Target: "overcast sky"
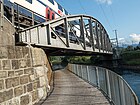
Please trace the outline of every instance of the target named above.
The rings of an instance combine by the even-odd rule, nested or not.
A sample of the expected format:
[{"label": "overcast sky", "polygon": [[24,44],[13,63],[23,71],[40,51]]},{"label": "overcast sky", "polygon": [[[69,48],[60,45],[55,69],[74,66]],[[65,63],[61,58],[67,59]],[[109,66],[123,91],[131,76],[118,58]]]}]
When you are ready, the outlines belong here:
[{"label": "overcast sky", "polygon": [[140,0],[55,0],[59,3],[69,12],[72,14],[85,14],[90,15],[98,19],[104,26],[108,32],[111,39],[115,37],[113,30],[117,30],[119,39],[120,42],[125,44],[128,43],[132,43],[133,40],[133,43],[138,43],[140,40]]}]

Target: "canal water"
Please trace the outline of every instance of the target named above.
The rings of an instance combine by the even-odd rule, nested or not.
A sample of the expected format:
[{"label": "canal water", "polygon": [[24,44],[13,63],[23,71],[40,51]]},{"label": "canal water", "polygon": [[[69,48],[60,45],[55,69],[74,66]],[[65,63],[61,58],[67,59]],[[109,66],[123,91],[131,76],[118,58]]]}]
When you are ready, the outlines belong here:
[{"label": "canal water", "polygon": [[124,78],[134,91],[138,97],[140,103],[140,71],[138,72],[139,71],[127,70],[120,70],[116,72],[119,74]]}]

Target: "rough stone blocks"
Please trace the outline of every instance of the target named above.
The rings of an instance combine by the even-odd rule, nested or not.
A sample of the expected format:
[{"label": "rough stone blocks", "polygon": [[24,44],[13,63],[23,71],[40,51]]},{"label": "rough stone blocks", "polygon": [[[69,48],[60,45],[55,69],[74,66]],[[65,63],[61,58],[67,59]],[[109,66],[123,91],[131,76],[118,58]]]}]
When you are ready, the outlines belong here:
[{"label": "rough stone blocks", "polygon": [[36,101],[38,97],[38,92],[37,91],[33,91],[32,94],[32,102]]},{"label": "rough stone blocks", "polygon": [[0,90],[4,89],[4,80],[0,80]]},{"label": "rough stone blocks", "polygon": [[13,89],[8,90],[3,92],[0,92],[0,103],[1,103],[5,101],[9,100],[13,98]]},{"label": "rough stone blocks", "polygon": [[29,83],[27,86],[27,92],[31,92],[33,90],[32,83]]},{"label": "rough stone blocks", "polygon": [[23,75],[25,76],[21,76],[20,79],[20,84],[25,84],[29,83],[29,76],[27,75]]},{"label": "rough stone blocks", "polygon": [[21,96],[20,101],[20,105],[28,105],[29,103],[29,95],[23,95],[25,96]]},{"label": "rough stone blocks", "polygon": [[14,77],[16,78],[10,78],[6,79],[5,84],[6,84],[6,88],[9,88],[14,87],[19,85],[19,77]]},{"label": "rough stone blocks", "polygon": [[15,53],[16,55],[15,51],[15,47],[13,46],[7,46],[8,56],[9,59],[14,59],[15,57]]},{"label": "rough stone blocks", "polygon": [[12,69],[19,69],[19,60],[12,60]]},{"label": "rough stone blocks", "polygon": [[10,60],[3,60],[2,63],[3,67],[3,70],[11,70],[11,65]]},{"label": "rough stone blocks", "polygon": [[6,78],[7,76],[7,72],[5,71],[0,71],[0,78]]},{"label": "rough stone blocks", "polygon": [[16,88],[15,87],[14,92],[15,96],[19,96],[23,94],[24,91],[22,86],[20,86]]},{"label": "rough stone blocks", "polygon": [[1,47],[0,45],[0,59],[3,59],[8,58],[8,54],[7,47],[2,47],[4,46]]},{"label": "rough stone blocks", "polygon": [[[48,81],[47,76],[48,68],[44,65],[47,65],[45,61],[46,61],[47,58],[45,54],[41,49],[24,47],[6,46],[4,47],[0,47],[0,105],[31,105],[37,102],[42,98],[46,96],[47,87]],[[31,56],[32,53],[33,58],[30,58]],[[31,65],[34,64],[33,66]]]}]

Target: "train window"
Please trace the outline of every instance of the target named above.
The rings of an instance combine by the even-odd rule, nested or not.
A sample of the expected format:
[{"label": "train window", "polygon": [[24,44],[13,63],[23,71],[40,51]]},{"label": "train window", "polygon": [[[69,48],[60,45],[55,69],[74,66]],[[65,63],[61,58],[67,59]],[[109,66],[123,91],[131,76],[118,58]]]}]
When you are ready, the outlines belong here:
[{"label": "train window", "polygon": [[54,1],[52,0],[47,0],[50,2],[54,5]]},{"label": "train window", "polygon": [[[9,7],[13,6],[12,5],[11,1],[10,3],[9,0],[4,0],[4,5]],[[0,0],[0,1],[1,1],[2,0]]]},{"label": "train window", "polygon": [[55,19],[55,15],[52,11],[52,20]]},{"label": "train window", "polygon": [[32,0],[25,0],[28,2],[32,4]]},{"label": "train window", "polygon": [[63,13],[63,9],[61,5],[59,3],[58,5],[58,9],[62,11]]},{"label": "train window", "polygon": [[50,10],[48,10],[47,17],[47,19],[50,19]]},{"label": "train window", "polygon": [[66,15],[68,15],[68,12],[64,9]]},{"label": "train window", "polygon": [[34,13],[34,17],[35,21],[40,23],[45,22],[45,19],[35,14]]},{"label": "train window", "polygon": [[22,7],[19,7],[19,13],[23,15],[31,18],[32,17],[32,13],[26,9]]}]

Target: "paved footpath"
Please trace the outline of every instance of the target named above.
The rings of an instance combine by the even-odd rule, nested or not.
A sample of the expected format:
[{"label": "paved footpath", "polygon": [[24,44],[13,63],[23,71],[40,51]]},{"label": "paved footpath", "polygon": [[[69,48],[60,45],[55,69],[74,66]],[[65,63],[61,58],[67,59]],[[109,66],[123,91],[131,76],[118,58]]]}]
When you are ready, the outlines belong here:
[{"label": "paved footpath", "polygon": [[59,70],[55,72],[55,77],[54,82],[55,84],[53,93],[48,97],[48,99],[41,105],[110,105],[106,98],[104,96],[99,90],[83,80],[78,77],[70,72],[66,70]]}]

